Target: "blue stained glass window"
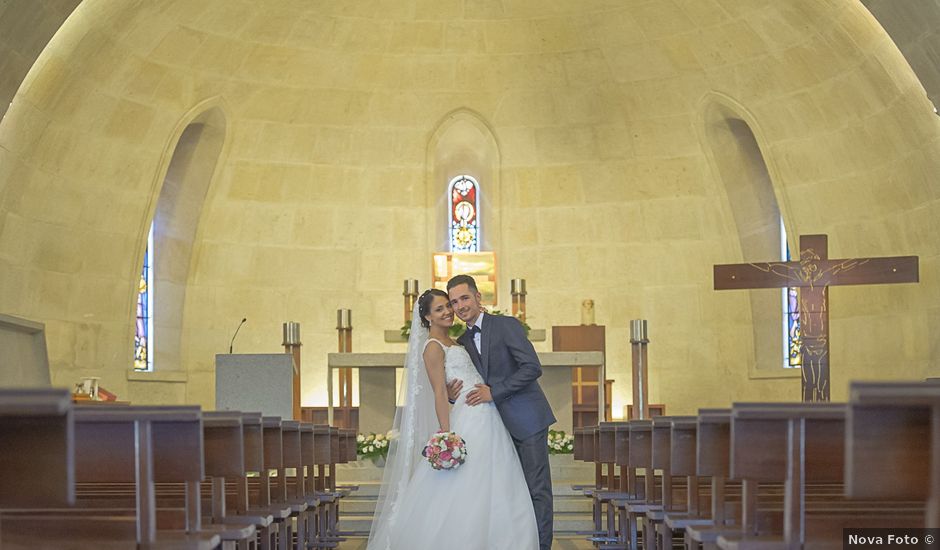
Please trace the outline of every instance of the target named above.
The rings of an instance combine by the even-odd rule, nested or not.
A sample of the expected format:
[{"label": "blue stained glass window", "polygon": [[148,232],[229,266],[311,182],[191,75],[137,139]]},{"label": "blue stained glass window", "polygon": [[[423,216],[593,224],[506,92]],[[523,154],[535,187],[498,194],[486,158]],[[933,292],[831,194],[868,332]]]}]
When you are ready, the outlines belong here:
[{"label": "blue stained glass window", "polygon": [[[802,368],[802,357],[800,352],[802,339],[799,303],[799,289],[796,287],[782,288],[783,336],[783,345],[784,351],[783,364],[784,368]],[[786,229],[781,216],[780,223],[781,245],[781,259],[785,261],[791,261],[791,255],[787,240]]]},{"label": "blue stained glass window", "polygon": [[449,187],[449,212],[450,246],[452,252],[478,252],[480,248],[479,199],[479,185],[475,179],[467,175],[460,175],[451,181]]},{"label": "blue stained glass window", "polygon": [[153,224],[148,235],[148,243],[144,258],[138,289],[136,312],[135,344],[134,355],[134,370],[148,372],[153,370],[153,341],[152,337],[153,289]]}]

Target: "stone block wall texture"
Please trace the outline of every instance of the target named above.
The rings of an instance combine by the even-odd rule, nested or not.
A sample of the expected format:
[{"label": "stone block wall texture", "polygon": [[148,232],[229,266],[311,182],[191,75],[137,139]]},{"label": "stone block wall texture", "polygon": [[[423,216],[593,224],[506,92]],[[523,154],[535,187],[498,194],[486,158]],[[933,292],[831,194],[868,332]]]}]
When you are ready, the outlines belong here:
[{"label": "stone block wall texture", "polygon": [[[860,3],[814,0],[636,0],[609,2],[498,2],[485,0],[328,2],[221,0],[126,3],[84,0],[33,61],[0,125],[0,311],[46,323],[54,384],[69,386],[84,375],[102,376],[102,386],[135,400],[185,401],[210,407],[215,403],[213,361],[244,316],[235,352],[277,353],[284,320],[302,323],[304,404],[325,404],[325,355],[336,349],[335,310],[353,309],[354,352],[404,349],[383,341],[382,331],[401,326],[401,280],[415,277],[426,287],[438,239],[427,227],[438,226],[445,183],[430,164],[458,171],[462,162],[429,151],[437,133],[455,112],[474,120],[489,148],[480,163],[492,174],[489,223],[497,233],[500,307],[509,308],[509,278],[527,278],[529,323],[538,329],[579,323],[581,300],[594,298],[598,323],[606,326],[615,411],[630,401],[629,319],[649,319],[651,398],[676,414],[742,400],[796,400],[799,380],[751,377],[755,365],[779,360],[755,351],[749,294],[712,291],[712,264],[771,259],[743,257],[733,211],[708,138],[709,110],[719,103],[750,126],[773,184],[774,197],[792,235],[828,233],[831,257],[914,254],[921,257],[921,284],[831,289],[833,400],[845,399],[849,379],[916,378],[940,375],[940,184],[940,125],[920,79],[884,28]],[[175,137],[200,105],[210,105],[224,116],[225,139],[206,194],[182,291],[179,352],[148,382],[126,375],[131,364],[135,291],[149,223],[157,207]],[[0,15],[3,27],[21,3],[11,2]],[[6,61],[18,46],[6,44],[0,51]]]}]

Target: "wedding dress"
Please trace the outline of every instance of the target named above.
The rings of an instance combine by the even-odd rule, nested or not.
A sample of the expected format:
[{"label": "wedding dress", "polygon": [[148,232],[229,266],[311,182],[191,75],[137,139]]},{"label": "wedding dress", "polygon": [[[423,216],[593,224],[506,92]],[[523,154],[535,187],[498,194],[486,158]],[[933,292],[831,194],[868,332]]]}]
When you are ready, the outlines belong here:
[{"label": "wedding dress", "polygon": [[[537,550],[539,546],[537,526],[531,499],[513,442],[493,402],[472,406],[465,404],[466,394],[483,381],[465,349],[460,345],[447,346],[436,340],[427,338],[427,330],[417,324],[415,314],[406,362],[408,388],[402,388],[404,402],[396,415],[395,428],[401,435],[392,443],[367,550],[410,550],[450,548],[457,550]],[[446,380],[461,379],[464,387],[450,412],[450,429],[466,441],[467,457],[465,463],[455,470],[434,470],[420,454],[427,440],[439,427],[433,407],[433,396],[421,356],[427,344],[444,347]]]}]

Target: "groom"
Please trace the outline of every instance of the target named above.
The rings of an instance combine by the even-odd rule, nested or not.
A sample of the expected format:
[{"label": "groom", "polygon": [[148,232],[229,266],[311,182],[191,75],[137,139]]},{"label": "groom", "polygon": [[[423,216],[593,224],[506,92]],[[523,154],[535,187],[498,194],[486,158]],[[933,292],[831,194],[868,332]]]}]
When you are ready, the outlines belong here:
[{"label": "groom", "polygon": [[[551,478],[547,441],[548,427],[556,421],[548,402],[536,380],[542,373],[540,362],[519,321],[513,317],[488,315],[482,311],[481,298],[474,279],[466,274],[451,278],[447,285],[450,301],[456,315],[467,324],[467,330],[457,341],[464,346],[484,381],[467,394],[467,404],[474,405],[493,401],[514,442],[524,473],[534,507],[539,534],[540,550],[550,550],[553,536],[553,511]],[[462,384],[458,382],[448,389],[452,402],[459,393]]]}]

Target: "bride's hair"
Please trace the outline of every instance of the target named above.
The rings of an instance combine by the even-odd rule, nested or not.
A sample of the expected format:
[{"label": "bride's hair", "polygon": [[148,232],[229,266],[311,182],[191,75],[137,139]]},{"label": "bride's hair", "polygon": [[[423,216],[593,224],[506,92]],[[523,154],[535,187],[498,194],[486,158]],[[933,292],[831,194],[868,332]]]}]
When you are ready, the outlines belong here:
[{"label": "bride's hair", "polygon": [[440,296],[449,299],[449,297],[447,293],[439,289],[432,288],[425,291],[418,299],[420,323],[426,328],[430,328],[430,324],[426,317],[430,312],[430,308],[435,296]]}]

